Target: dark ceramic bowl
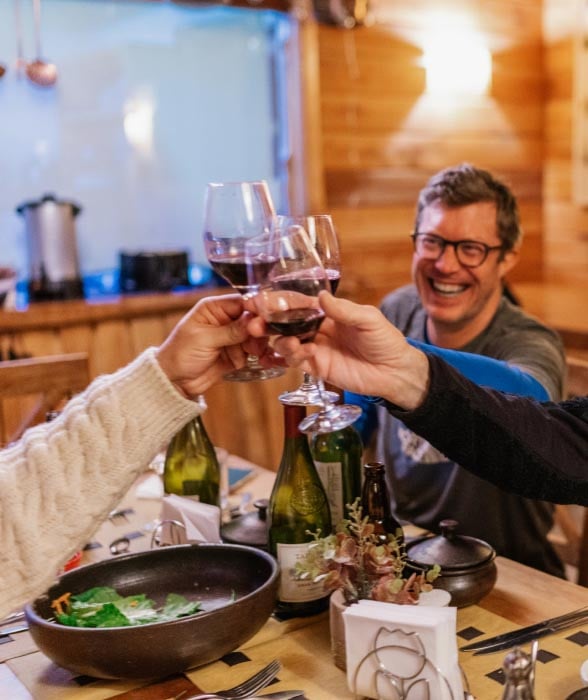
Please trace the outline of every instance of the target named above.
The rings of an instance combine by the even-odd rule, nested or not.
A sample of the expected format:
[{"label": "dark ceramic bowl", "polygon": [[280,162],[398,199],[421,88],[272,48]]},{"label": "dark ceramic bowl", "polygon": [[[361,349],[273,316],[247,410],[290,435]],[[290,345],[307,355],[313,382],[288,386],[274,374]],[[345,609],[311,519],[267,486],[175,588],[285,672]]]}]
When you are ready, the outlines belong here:
[{"label": "dark ceramic bowl", "polygon": [[496,552],[489,544],[482,540],[473,537],[457,534],[458,523],[453,520],[445,520],[440,523],[441,535],[419,538],[407,544],[407,566],[410,570],[419,572],[428,571],[435,563],[441,567],[441,576],[434,581],[433,587],[447,590],[451,595],[450,605],[460,608],[477,603],[494,588],[497,576],[497,572],[495,560]]},{"label": "dark ceramic bowl", "polygon": [[[214,661],[243,644],[263,626],[275,607],[278,583],[278,564],[268,553],[250,547],[226,544],[203,544],[170,546],[91,564],[64,574],[47,592],[24,609],[32,638],[43,653],[58,665],[80,674],[103,678],[153,679],[165,676]],[[203,612],[176,620],[129,627],[103,628],[83,628],[67,627],[53,621],[52,600],[67,592],[79,593],[95,586],[112,586],[122,595],[145,594],[161,605],[168,593],[177,593],[202,604]]]}]

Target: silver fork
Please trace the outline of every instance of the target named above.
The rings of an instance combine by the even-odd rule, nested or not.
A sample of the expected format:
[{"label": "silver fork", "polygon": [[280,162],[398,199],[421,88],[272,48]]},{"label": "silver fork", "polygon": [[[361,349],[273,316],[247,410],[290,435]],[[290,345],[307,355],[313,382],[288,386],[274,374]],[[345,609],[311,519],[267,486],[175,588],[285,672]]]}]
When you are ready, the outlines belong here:
[{"label": "silver fork", "polygon": [[190,696],[186,698],[182,696],[182,700],[212,700],[216,698],[221,698],[221,700],[243,700],[249,696],[253,695],[268,685],[276,676],[281,668],[281,664],[278,660],[274,660],[260,671],[248,679],[237,685],[231,688],[216,691],[215,693],[204,693]]}]

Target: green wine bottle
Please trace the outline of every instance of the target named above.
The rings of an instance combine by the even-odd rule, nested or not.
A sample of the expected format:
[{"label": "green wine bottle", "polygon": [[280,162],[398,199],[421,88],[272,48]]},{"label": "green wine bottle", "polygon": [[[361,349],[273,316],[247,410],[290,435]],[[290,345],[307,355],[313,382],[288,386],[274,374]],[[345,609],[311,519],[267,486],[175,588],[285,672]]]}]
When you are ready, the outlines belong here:
[{"label": "green wine bottle", "polygon": [[284,405],[284,421],[285,429],[284,446],[281,461],[270,499],[268,514],[269,530],[269,550],[277,559],[281,568],[277,613],[284,617],[313,615],[326,609],[328,605],[329,595],[325,593],[322,582],[296,578],[294,571],[296,562],[305,557],[313,537],[308,533],[320,532],[323,537],[331,532],[331,518],[327,497],[313,462],[307,438],[298,427],[306,412],[304,406]]},{"label": "green wine bottle", "polygon": [[348,506],[361,496],[363,444],[359,433],[352,425],[332,433],[316,434],[312,436],[310,446],[315,465],[328,497],[333,528],[337,526],[343,519],[348,517]]},{"label": "green wine bottle", "polygon": [[220,469],[215,450],[199,415],[188,423],[173,437],[168,446],[165,458],[163,479],[165,492],[193,498],[202,502],[220,507]]}]

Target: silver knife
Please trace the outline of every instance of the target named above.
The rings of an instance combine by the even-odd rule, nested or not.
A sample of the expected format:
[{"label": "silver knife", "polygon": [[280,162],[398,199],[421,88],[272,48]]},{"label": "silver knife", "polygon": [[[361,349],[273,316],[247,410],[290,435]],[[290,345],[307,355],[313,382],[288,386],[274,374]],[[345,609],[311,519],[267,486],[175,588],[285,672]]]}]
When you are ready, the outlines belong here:
[{"label": "silver knife", "polygon": [[542,621],[538,623],[463,646],[459,651],[473,651],[475,655],[491,653],[510,648],[517,645],[522,645],[534,640],[581,624],[588,619],[588,606],[566,614]]},{"label": "silver knife", "polygon": [[19,632],[27,631],[29,629],[27,623],[22,625],[16,626],[0,630],[0,638],[3,638]]}]

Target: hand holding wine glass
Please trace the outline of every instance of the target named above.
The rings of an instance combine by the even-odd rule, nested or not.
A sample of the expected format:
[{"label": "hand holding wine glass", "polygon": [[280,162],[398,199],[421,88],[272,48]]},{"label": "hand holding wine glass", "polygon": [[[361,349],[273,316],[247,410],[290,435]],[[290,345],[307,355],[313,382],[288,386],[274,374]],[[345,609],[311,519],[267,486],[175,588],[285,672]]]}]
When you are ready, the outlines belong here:
[{"label": "hand holding wine glass", "polygon": [[[213,269],[243,295],[255,294],[271,263],[265,262],[253,267],[258,273],[249,275],[245,255],[245,245],[247,240],[268,232],[275,212],[267,184],[263,181],[253,182],[208,183],[205,202],[204,237],[206,255]],[[249,354],[246,366],[225,375],[225,379],[236,381],[248,381],[272,378],[283,374],[284,370],[278,367],[266,368],[261,366],[256,356]]]}]

